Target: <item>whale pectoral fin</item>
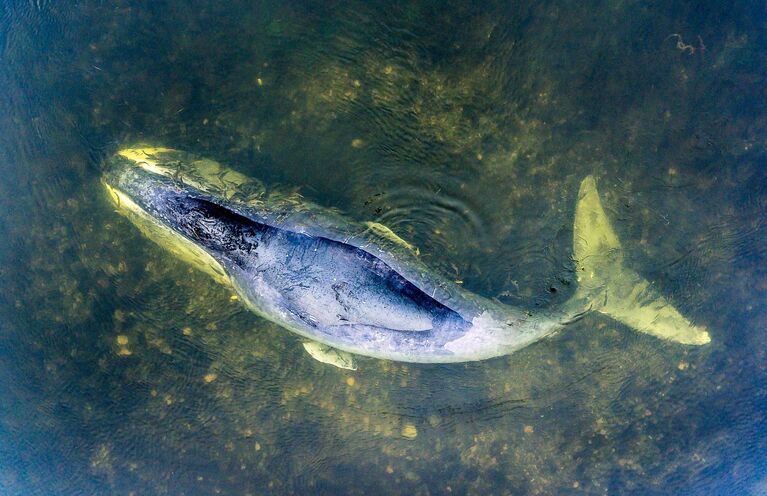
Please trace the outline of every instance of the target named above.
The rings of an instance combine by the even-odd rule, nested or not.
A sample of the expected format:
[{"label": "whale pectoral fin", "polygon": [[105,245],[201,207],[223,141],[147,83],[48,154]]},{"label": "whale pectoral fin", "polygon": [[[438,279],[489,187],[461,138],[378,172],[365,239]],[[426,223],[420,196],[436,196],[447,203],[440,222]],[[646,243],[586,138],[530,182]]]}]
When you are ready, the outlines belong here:
[{"label": "whale pectoral fin", "polygon": [[378,235],[404,247],[411,251],[416,255],[420,255],[420,250],[416,247],[403,239],[386,226],[380,223],[368,221],[364,223],[369,229]]},{"label": "whale pectoral fin", "polygon": [[704,327],[695,325],[682,315],[667,299],[663,297],[655,286],[624,264],[623,249],[604,211],[592,175],[581,182],[574,224],[574,253],[579,287],[572,301],[582,309],[589,308],[609,316],[641,332],[665,339],[685,344],[700,345],[710,342],[710,336]]},{"label": "whale pectoral fin", "polygon": [[353,370],[357,370],[357,363],[352,354],[315,341],[307,341],[303,343],[303,347],[311,357],[321,362],[335,366],[342,369]]}]

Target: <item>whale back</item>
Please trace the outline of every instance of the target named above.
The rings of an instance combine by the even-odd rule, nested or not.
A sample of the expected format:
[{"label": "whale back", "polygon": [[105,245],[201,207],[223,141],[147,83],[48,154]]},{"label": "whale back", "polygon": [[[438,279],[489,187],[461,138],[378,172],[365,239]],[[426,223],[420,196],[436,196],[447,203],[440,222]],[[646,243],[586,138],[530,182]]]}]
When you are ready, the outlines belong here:
[{"label": "whale back", "polygon": [[[494,303],[465,290],[450,280],[431,270],[421,261],[417,250],[386,227],[380,224],[353,220],[336,210],[317,205],[295,191],[276,187],[266,187],[262,182],[244,175],[215,161],[203,158],[188,152],[166,148],[141,147],[121,149],[113,158],[108,170],[121,171],[108,176],[107,182],[119,189],[120,184],[133,182],[130,175],[147,173],[161,176],[183,188],[190,188],[198,193],[199,197],[213,202],[223,200],[231,211],[245,218],[284,231],[335,242],[362,250],[389,267],[420,291],[442,305],[455,311],[464,319],[469,320],[489,309],[497,309]],[[220,269],[202,255],[184,257],[222,282]],[[184,241],[173,240],[168,243],[176,251],[187,252]],[[132,189],[131,184],[124,184],[125,189]]]}]

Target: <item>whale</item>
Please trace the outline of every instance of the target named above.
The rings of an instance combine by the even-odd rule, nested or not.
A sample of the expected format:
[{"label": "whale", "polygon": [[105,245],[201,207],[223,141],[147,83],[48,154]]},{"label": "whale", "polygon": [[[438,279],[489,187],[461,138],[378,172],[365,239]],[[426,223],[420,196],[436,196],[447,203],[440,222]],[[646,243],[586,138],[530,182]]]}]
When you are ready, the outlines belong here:
[{"label": "whale", "polygon": [[562,303],[543,309],[517,308],[474,293],[425,265],[417,249],[383,224],[353,220],[335,209],[322,207],[291,190],[270,187],[212,159],[173,148],[139,145],[120,149],[106,161],[101,181],[115,210],[126,218],[151,240],[234,291],[244,305],[259,316],[301,336],[306,351],[317,360],[343,368],[356,369],[356,356],[416,363],[447,363],[477,361],[509,354],[559,332],[591,311],[603,314],[636,331],[682,346],[704,345],[712,341],[707,328],[686,318],[655,285],[626,265],[623,248],[603,208],[594,176],[589,175],[581,181],[574,207],[572,260],[577,286],[572,296]]}]

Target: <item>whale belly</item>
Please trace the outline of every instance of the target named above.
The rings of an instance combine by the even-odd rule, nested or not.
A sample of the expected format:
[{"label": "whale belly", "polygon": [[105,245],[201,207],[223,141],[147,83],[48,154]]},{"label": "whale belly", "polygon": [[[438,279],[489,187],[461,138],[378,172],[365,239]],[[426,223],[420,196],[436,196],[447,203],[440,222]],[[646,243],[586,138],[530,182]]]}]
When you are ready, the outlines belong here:
[{"label": "whale belly", "polygon": [[420,291],[380,260],[357,248],[323,238],[316,238],[272,228],[265,231],[258,249],[256,270],[262,273],[265,281],[282,295],[285,306],[310,323],[324,326],[361,324],[401,331],[425,331],[433,328],[443,309],[420,297]]}]

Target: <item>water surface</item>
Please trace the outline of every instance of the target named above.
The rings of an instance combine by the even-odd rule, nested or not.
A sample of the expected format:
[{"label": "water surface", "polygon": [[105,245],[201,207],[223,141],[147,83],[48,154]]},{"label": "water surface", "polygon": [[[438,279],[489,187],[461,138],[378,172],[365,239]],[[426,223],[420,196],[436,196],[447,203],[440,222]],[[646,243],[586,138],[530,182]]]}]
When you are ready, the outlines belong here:
[{"label": "water surface", "polygon": [[[464,2],[344,2],[58,2],[9,0],[0,5],[0,361],[0,489],[3,494],[767,494],[767,223],[767,42],[762,2]],[[381,222],[417,247],[424,262],[483,296],[534,309],[560,303],[573,294],[572,223],[578,184],[593,173],[631,266],[658,285],[683,313],[711,330],[712,343],[702,348],[684,347],[637,333],[603,316],[589,315],[558,334],[505,358],[458,365],[413,365],[362,358],[357,372],[332,368],[308,357],[298,338],[244,310],[231,291],[169,256],[114,212],[99,183],[102,162],[120,146],[141,142],[183,149],[211,157],[271,184],[293,187],[307,198],[358,219]]]}]

